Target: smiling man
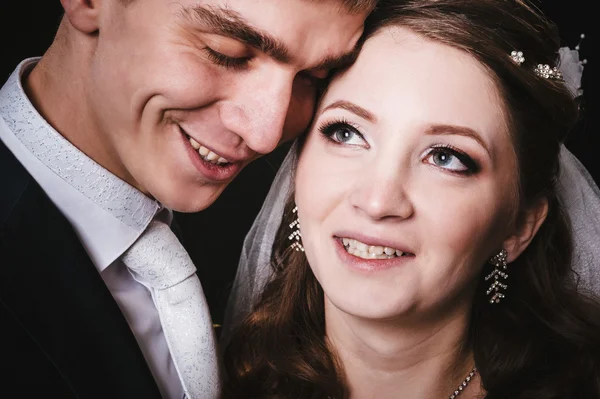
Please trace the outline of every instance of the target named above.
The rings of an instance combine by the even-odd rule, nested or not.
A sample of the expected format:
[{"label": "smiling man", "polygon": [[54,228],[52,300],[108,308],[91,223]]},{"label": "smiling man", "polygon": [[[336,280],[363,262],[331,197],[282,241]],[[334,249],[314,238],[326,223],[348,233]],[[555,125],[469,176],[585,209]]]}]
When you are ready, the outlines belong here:
[{"label": "smiling man", "polygon": [[[214,339],[197,336],[211,326],[194,266],[168,228],[173,212],[198,212],[209,206],[248,163],[302,132],[310,122],[317,94],[332,70],[353,62],[366,15],[373,9],[376,0],[221,0],[61,0],[65,13],[53,43],[43,57],[23,60],[0,91],[0,307],[0,324],[9,338],[1,341],[3,390],[20,392],[20,397],[135,398],[208,398],[218,396],[218,382],[197,371],[214,361]],[[190,275],[174,277],[174,263],[182,263]],[[145,274],[146,266],[158,259],[168,259],[158,269]],[[175,285],[185,283],[174,297],[168,292],[166,302],[159,298]],[[158,287],[146,277],[163,278],[173,280]],[[207,358],[182,359],[200,353]],[[168,307],[183,303],[184,310]],[[182,331],[187,322],[192,330]]]}]

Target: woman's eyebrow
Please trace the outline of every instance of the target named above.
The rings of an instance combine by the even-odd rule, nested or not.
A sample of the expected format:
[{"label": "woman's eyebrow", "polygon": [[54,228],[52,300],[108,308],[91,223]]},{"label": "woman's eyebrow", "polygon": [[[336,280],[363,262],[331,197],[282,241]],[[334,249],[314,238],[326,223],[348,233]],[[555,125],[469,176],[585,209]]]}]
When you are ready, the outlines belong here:
[{"label": "woman's eyebrow", "polygon": [[364,108],[353,103],[345,100],[338,100],[327,106],[321,111],[321,114],[328,110],[337,108],[346,110],[353,113],[358,116],[372,123],[377,123],[377,119],[373,113],[369,111]]}]

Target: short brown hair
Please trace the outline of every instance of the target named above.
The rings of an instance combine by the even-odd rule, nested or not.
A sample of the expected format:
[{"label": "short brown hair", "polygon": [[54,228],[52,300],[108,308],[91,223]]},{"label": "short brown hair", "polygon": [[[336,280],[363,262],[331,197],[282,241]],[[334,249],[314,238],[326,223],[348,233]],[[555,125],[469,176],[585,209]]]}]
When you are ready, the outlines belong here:
[{"label": "short brown hair", "polygon": [[[375,7],[378,1],[379,0],[306,0],[312,3],[318,3],[324,1],[335,1],[340,2],[342,7],[352,14],[367,13],[371,12]],[[127,6],[137,1],[138,0],[119,0],[122,5]]]},{"label": "short brown hair", "polygon": [[[379,0],[325,0],[326,1],[335,1],[339,3],[346,11],[352,14],[369,13],[374,10]],[[306,0],[312,3],[319,3],[325,1],[323,0]]]}]

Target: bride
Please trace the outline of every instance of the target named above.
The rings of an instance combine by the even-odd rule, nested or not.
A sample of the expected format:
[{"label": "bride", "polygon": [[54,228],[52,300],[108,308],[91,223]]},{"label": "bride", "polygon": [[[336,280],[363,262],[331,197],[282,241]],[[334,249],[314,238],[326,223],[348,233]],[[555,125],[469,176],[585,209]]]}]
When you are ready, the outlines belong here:
[{"label": "bride", "polygon": [[[573,236],[565,211],[567,194],[559,199],[559,159],[577,165],[560,144],[577,118],[577,108],[559,70],[553,65],[559,48],[555,28],[537,10],[520,0],[415,0],[382,3],[372,19],[379,22],[369,35],[354,66],[336,76],[321,101],[310,133],[296,144],[248,241],[234,290],[230,315],[234,328],[225,355],[227,396],[234,398],[516,398],[600,398],[600,303],[584,294],[572,272]],[[576,234],[576,250],[584,251],[583,244],[600,240],[592,228],[592,238]],[[271,270],[262,266],[272,245]],[[599,267],[592,256],[585,267]]]}]

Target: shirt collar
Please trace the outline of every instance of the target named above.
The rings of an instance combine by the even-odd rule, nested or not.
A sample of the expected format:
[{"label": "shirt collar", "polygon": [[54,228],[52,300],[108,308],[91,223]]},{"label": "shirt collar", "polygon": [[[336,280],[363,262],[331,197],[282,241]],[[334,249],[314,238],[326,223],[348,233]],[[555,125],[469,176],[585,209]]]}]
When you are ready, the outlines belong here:
[{"label": "shirt collar", "polygon": [[[69,220],[77,219],[79,223],[75,227],[83,243],[95,264],[101,271],[125,251],[145,229],[154,216],[163,208],[159,202],[150,198],[101,166],[78,149],[60,134],[39,114],[26,95],[21,82],[23,74],[40,59],[36,58],[23,61],[12,74],[0,92],[0,115],[10,130],[26,150],[63,182],[62,186],[69,190],[96,209],[90,209],[89,215],[83,215],[83,219],[70,214],[64,203],[56,203],[49,191],[57,190],[38,180],[38,182]],[[113,240],[104,240],[93,232],[98,231],[105,237],[113,228],[121,232],[125,242],[118,245]],[[105,248],[107,241],[111,242],[110,248]],[[106,250],[114,255],[105,256]]]}]

